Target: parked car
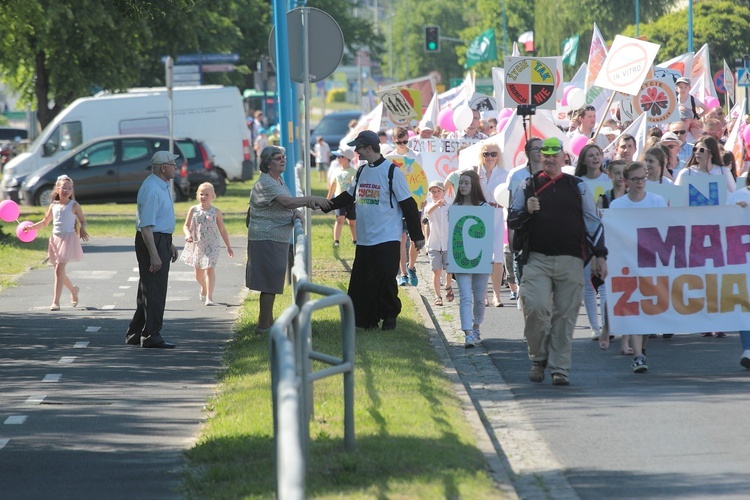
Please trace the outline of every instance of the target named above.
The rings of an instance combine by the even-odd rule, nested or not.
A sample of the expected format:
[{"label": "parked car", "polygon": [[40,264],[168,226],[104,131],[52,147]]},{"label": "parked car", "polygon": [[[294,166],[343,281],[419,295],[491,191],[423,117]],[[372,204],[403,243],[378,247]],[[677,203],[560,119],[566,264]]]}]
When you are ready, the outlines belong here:
[{"label": "parked car", "polygon": [[217,196],[223,196],[226,192],[226,179],[216,168],[214,155],[206,143],[202,141],[191,139],[177,139],[176,141],[187,162],[188,176],[190,183],[190,191],[191,195],[195,194],[199,185],[205,182],[209,182],[214,186],[214,190]]},{"label": "parked car", "polygon": [[350,110],[346,111],[335,112],[324,116],[315,128],[311,130],[310,147],[313,148],[315,143],[316,136],[322,136],[329,146],[332,151],[336,151],[339,147],[341,139],[349,132],[349,121],[360,119],[361,113],[359,110]]},{"label": "parked car", "polygon": [[28,139],[28,133],[27,129],[14,127],[0,127],[0,141],[15,141],[20,142],[21,140]]},{"label": "parked car", "polygon": [[[19,185],[18,197],[22,203],[45,206],[51,202],[56,179],[61,175],[68,175],[74,182],[75,198],[81,202],[112,201],[134,202],[141,184],[151,172],[150,159],[156,151],[169,150],[169,138],[161,136],[116,136],[99,138],[78,147],[60,160],[32,173],[19,183],[17,178],[12,182]],[[177,142],[173,151],[180,156],[177,174],[174,180],[173,198],[178,201],[186,199],[190,193],[187,161]]]}]

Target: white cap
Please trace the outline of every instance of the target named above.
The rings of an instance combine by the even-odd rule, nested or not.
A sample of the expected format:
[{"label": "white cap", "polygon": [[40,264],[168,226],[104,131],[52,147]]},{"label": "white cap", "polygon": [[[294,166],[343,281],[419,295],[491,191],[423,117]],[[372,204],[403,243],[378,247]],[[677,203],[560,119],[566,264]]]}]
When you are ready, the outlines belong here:
[{"label": "white cap", "polygon": [[419,127],[420,130],[434,130],[434,125],[432,121],[428,120],[420,124]]},{"label": "white cap", "polygon": [[179,155],[173,154],[166,151],[157,151],[152,157],[151,161],[151,165],[160,165],[170,163],[179,158]]},{"label": "white cap", "polygon": [[601,131],[600,132],[601,134],[606,136],[609,135],[616,135],[619,133],[610,127],[602,127]]},{"label": "white cap", "polygon": [[340,149],[331,153],[335,156],[341,156],[345,157],[350,160],[353,160],[354,158],[355,153],[353,149],[350,149],[346,148],[348,149]]}]

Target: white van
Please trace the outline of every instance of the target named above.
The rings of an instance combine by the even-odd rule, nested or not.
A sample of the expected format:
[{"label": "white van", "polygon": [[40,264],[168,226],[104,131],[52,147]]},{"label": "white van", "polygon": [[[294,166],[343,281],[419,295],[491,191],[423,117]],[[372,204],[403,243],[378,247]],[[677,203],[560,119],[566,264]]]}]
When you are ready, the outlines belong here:
[{"label": "white van", "polygon": [[[6,195],[11,183],[19,183],[21,178],[57,160],[82,143],[104,136],[143,134],[169,135],[169,101],[166,88],[157,88],[136,88],[124,93],[102,93],[92,97],[77,99],[62,111],[42,132],[25,153],[18,155],[5,166],[1,192]],[[206,142],[214,155],[216,169],[229,180],[246,180],[252,178],[251,140],[240,92],[237,87],[210,86],[176,87],[173,92],[173,136],[194,138]]]}]

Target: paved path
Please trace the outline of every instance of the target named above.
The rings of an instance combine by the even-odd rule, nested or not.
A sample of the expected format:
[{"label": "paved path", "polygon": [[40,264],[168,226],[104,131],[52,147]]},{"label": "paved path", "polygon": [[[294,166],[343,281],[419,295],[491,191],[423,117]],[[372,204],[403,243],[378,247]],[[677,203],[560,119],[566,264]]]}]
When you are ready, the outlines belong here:
[{"label": "paved path", "polygon": [[49,265],[23,275],[18,285],[0,293],[0,498],[69,498],[73,499],[156,498],[179,498],[177,488],[184,462],[183,451],[191,446],[206,415],[201,409],[211,396],[225,343],[229,338],[245,280],[237,280],[237,273],[244,273],[244,238],[231,238],[238,255],[232,260],[223,255],[217,267],[216,307],[205,307],[198,299],[199,291],[192,269],[178,261],[172,266],[163,336],[178,347],[172,350],[144,349],[124,344],[124,334],[134,310],[138,274],[132,238],[98,238],[85,245],[85,260],[69,265],[69,277],[81,288],[78,308],[70,308],[69,295],[64,291],[61,311],[51,312],[53,272]]},{"label": "paved path", "polygon": [[458,310],[459,297],[442,307],[432,305],[434,294],[426,258],[421,256],[418,265],[420,284],[412,293],[419,292],[444,340],[451,360],[471,397],[521,498],[586,499],[619,498],[747,498],[750,493],[750,434],[744,431],[749,409],[750,373],[739,365],[741,350],[736,332],[725,338],[702,338],[698,334],[652,339],[648,343],[649,373],[637,375],[631,372],[632,357],[619,355],[619,339],[604,352],[590,338],[590,329],[582,306],[575,335],[570,387],[552,387],[548,373],[543,385],[528,382],[529,362],[523,337],[523,317],[505,290],[502,294],[505,308],[488,308],[482,332],[482,346],[464,350]]}]

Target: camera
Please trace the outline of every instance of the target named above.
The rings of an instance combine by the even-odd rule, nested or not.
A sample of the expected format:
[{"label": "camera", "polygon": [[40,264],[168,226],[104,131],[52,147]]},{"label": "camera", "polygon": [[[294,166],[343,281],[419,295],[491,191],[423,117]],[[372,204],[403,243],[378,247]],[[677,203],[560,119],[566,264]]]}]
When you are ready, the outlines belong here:
[{"label": "camera", "polygon": [[536,109],[537,108],[533,105],[526,104],[524,105],[519,105],[517,108],[517,114],[520,116],[530,116],[535,115]]}]

